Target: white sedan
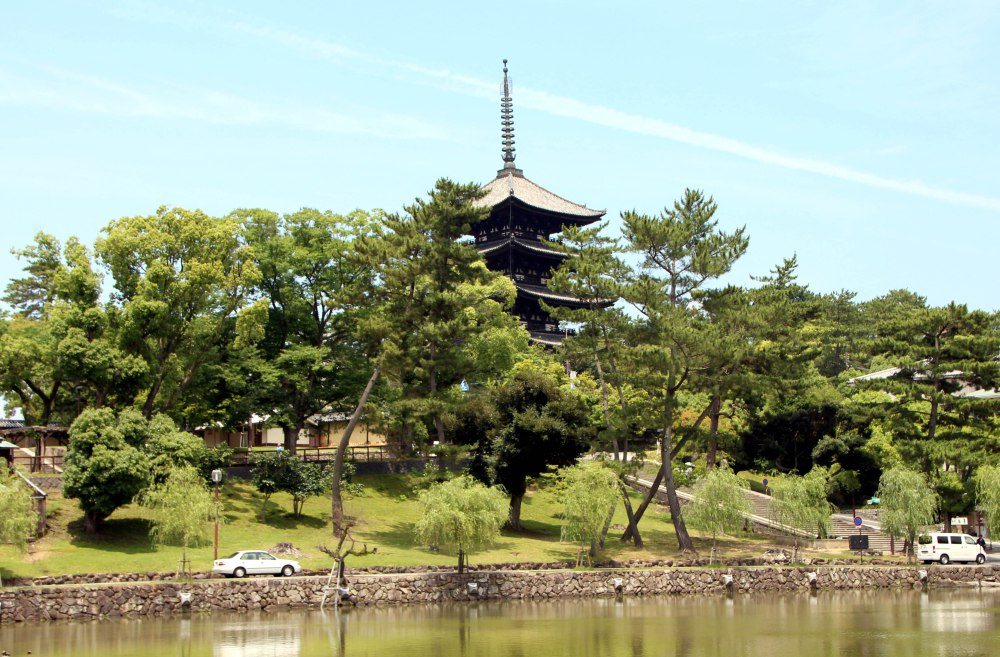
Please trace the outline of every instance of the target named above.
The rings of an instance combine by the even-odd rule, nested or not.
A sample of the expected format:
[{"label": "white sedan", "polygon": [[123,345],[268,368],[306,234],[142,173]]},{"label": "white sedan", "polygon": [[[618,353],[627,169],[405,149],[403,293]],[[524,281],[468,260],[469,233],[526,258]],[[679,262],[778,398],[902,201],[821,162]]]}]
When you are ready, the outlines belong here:
[{"label": "white sedan", "polygon": [[267,574],[287,577],[302,571],[301,566],[297,561],[279,559],[265,551],[255,550],[240,551],[222,559],[215,561],[212,570],[213,574],[239,578],[251,575]]}]

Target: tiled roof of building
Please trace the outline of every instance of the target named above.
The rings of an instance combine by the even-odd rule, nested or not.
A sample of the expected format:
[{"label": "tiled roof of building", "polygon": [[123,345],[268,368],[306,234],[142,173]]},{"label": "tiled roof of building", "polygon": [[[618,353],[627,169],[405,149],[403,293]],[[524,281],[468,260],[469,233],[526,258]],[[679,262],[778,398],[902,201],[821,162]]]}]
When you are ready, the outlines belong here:
[{"label": "tiled roof of building", "polygon": [[538,209],[579,218],[596,219],[604,215],[605,211],[591,209],[563,198],[547,190],[521,175],[502,170],[496,178],[482,187],[485,195],[476,202],[476,206],[493,208],[512,196],[529,206]]}]

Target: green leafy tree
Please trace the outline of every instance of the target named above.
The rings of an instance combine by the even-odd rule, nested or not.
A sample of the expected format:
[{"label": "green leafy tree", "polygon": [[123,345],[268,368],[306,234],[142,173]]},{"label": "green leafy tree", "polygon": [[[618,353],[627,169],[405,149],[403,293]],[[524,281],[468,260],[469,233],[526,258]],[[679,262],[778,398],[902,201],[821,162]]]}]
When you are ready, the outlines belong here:
[{"label": "green leafy tree", "polygon": [[214,520],[221,517],[221,509],[217,508],[214,500],[200,472],[191,466],[171,468],[163,482],[147,490],[141,497],[141,503],[152,511],[151,539],[158,545],[179,544],[183,550],[178,574],[189,571],[187,547],[206,544],[209,540],[209,528]]},{"label": "green leafy tree", "polygon": [[295,474],[289,490],[293,499],[293,513],[295,517],[301,517],[305,502],[311,497],[316,497],[325,494],[329,488],[329,481],[330,475],[317,463],[300,462],[295,469]]},{"label": "green leafy tree", "polygon": [[1000,466],[990,465],[984,465],[977,469],[974,480],[975,486],[977,506],[986,516],[986,526],[991,538],[995,536],[1000,536]]},{"label": "green leafy tree", "polygon": [[301,462],[293,455],[283,451],[262,453],[254,456],[250,469],[251,481],[262,497],[260,512],[260,522],[266,522],[266,513],[268,501],[273,494],[279,492],[288,492],[294,490],[299,480],[298,470]]},{"label": "green leafy tree", "polygon": [[465,554],[487,546],[495,542],[507,517],[508,507],[507,496],[501,488],[485,486],[466,474],[433,486],[421,493],[420,498],[422,513],[415,527],[416,536],[421,543],[438,548],[455,547],[458,551],[458,568],[461,573],[465,564]]},{"label": "green leafy tree", "polygon": [[171,419],[164,415],[158,415],[148,422],[148,437],[144,442],[144,448],[149,457],[153,481],[158,483],[164,480],[173,469],[187,466],[194,467],[206,480],[210,475],[211,470],[225,466],[230,449],[226,448],[211,448],[206,445],[203,439],[193,434],[179,430]]},{"label": "green leafy tree", "polygon": [[80,414],[70,427],[70,443],[66,452],[63,479],[63,492],[66,497],[77,499],[84,514],[84,528],[89,533],[97,532],[101,522],[118,508],[131,502],[149,483],[151,476],[151,467],[143,446],[149,435],[149,424],[138,412],[127,409],[116,414],[111,408],[87,409]]},{"label": "green leafy tree", "polygon": [[562,471],[565,487],[563,494],[563,524],[561,532],[562,540],[574,542],[589,548],[591,556],[596,556],[598,544],[602,536],[610,509],[613,511],[620,497],[620,480],[615,471],[599,462],[591,461],[567,468]]},{"label": "green leafy tree", "polygon": [[727,467],[721,466],[710,470],[695,483],[692,491],[693,499],[684,510],[693,527],[712,534],[712,550],[710,558],[714,560],[718,533],[733,534],[741,528],[747,515],[752,511],[752,506],[746,494],[750,484],[746,480],[738,476]]},{"label": "green leafy tree", "polygon": [[100,406],[111,403],[129,403],[146,370],[143,362],[119,348],[105,308],[100,305],[101,279],[93,268],[88,250],[74,238],[63,246],[51,236],[39,232],[33,245],[14,253],[26,261],[24,277],[11,280],[2,299],[10,305],[13,315],[0,335],[0,393],[6,396],[9,404],[21,405],[28,424],[43,426],[51,422],[70,422],[85,406]]},{"label": "green leafy tree", "polygon": [[0,509],[4,509],[0,516],[0,543],[10,544],[23,551],[27,543],[28,538],[33,535],[38,522],[38,515],[28,491],[12,473],[7,473],[5,468],[0,468]]},{"label": "green leafy tree", "polygon": [[244,306],[248,293],[259,277],[259,272],[250,258],[250,251],[240,240],[238,221],[211,217],[200,211],[161,207],[153,215],[124,217],[109,223],[94,247],[114,280],[113,302],[116,308],[112,323],[122,349],[142,359],[148,370],[138,402],[143,414],[151,418],[156,412],[175,413],[184,396],[203,368],[221,359],[220,335],[228,334],[235,313]]},{"label": "green leafy tree", "polygon": [[[239,210],[230,216],[241,221],[243,234],[261,276],[254,290],[258,300],[244,315],[246,321],[241,328],[241,340],[255,344],[259,357],[253,360],[257,371],[252,375],[259,385],[254,391],[258,409],[269,414],[271,421],[283,429],[285,449],[294,453],[298,437],[310,417],[333,408],[340,409],[359,393],[367,365],[355,328],[359,314],[364,312],[372,279],[372,267],[356,256],[354,239],[371,231],[374,218],[361,210],[346,216],[309,209],[282,216],[263,210]],[[250,326],[254,320],[257,334],[251,336]]]},{"label": "green leafy tree", "polygon": [[883,530],[890,535],[906,537],[908,558],[914,555],[916,536],[921,529],[934,521],[937,509],[938,500],[926,477],[921,473],[902,466],[895,466],[882,473],[877,494],[879,498],[881,510],[880,518]]},{"label": "green leafy tree", "polygon": [[659,432],[661,465],[652,489],[636,513],[638,520],[663,481],[679,546],[683,551],[694,551],[693,544],[685,526],[673,476],[672,461],[679,447],[674,441],[681,405],[679,394],[691,385],[692,373],[704,366],[708,349],[705,337],[705,320],[697,310],[693,295],[710,281],[727,273],[746,250],[748,242],[741,227],[730,234],[720,230],[715,215],[718,205],[700,191],[686,190],[683,198],[656,217],[630,212],[622,213],[626,249],[639,257],[641,261],[623,295],[640,313],[627,364],[634,384],[647,392],[649,402],[641,410],[646,426]]},{"label": "green leafy tree", "polygon": [[[835,507],[827,500],[827,488],[829,476],[827,469],[820,467],[814,467],[806,475],[784,477],[774,484],[771,507],[776,520],[790,527],[808,532],[816,537],[823,537],[828,533],[830,525],[830,517]],[[797,558],[798,552],[799,536],[795,533],[795,541],[793,559]]]},{"label": "green leafy tree", "polygon": [[484,435],[479,436],[474,448],[472,471],[479,478],[503,486],[510,496],[508,525],[513,529],[521,529],[521,506],[529,481],[552,468],[571,465],[585,452],[593,433],[589,410],[585,399],[568,385],[564,371],[557,363],[547,367],[525,360],[515,367],[510,380],[497,385],[490,393],[492,405],[496,412],[491,426]]}]

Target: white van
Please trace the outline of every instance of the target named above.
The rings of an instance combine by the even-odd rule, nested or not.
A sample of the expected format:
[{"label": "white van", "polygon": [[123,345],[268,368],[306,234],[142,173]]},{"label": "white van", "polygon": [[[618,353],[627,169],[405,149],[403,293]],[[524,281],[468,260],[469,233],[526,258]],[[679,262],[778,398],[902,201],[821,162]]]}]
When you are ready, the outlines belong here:
[{"label": "white van", "polygon": [[919,536],[918,557],[925,565],[937,560],[942,564],[947,564],[952,561],[960,561],[975,562],[982,565],[986,560],[986,555],[982,548],[978,545],[976,537],[964,534],[954,533],[932,533]]}]

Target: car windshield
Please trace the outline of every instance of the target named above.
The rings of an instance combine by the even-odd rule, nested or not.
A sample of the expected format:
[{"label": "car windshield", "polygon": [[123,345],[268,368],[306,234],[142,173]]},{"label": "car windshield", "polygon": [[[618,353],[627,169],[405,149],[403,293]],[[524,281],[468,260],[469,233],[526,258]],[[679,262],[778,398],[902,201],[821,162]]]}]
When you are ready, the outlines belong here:
[{"label": "car windshield", "polygon": [[236,552],[231,554],[226,557],[223,558],[227,559],[233,559],[237,557],[240,553],[241,552]]}]

